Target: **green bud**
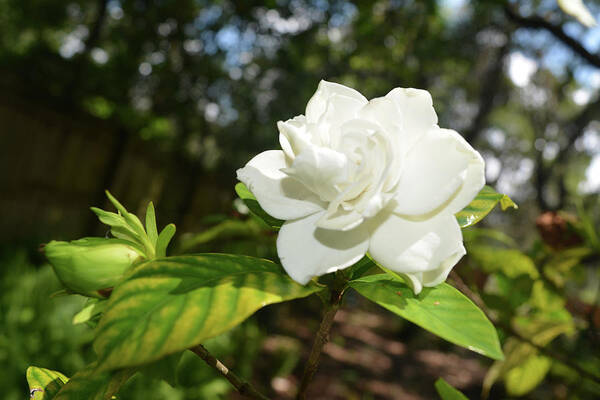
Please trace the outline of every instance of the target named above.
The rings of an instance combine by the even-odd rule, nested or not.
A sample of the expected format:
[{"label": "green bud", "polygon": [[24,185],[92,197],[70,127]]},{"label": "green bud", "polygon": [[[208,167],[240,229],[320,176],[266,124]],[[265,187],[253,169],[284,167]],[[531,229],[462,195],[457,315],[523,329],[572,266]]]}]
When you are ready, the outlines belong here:
[{"label": "green bud", "polygon": [[125,240],[89,237],[69,242],[59,241],[52,241],[44,247],[45,255],[63,284],[71,291],[88,296],[103,297],[99,290],[113,287],[120,279],[126,270],[141,258],[142,254]]}]

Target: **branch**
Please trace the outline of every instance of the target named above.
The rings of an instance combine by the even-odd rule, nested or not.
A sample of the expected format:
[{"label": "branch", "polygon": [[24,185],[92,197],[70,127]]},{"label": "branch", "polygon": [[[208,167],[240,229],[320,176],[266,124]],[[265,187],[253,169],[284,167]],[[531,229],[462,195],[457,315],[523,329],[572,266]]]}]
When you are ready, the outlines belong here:
[{"label": "branch", "polygon": [[539,16],[524,17],[515,12],[510,6],[505,6],[504,11],[507,17],[514,22],[522,27],[536,29],[544,29],[550,33],[577,54],[596,67],[600,68],[600,58],[599,56],[589,52],[579,41],[568,35],[566,33],[560,25],[556,25]]},{"label": "branch", "polygon": [[324,314],[318,331],[315,338],[312,349],[305,367],[296,398],[296,400],[304,400],[306,397],[306,393],[308,386],[312,379],[318,367],[320,355],[324,346],[329,340],[329,333],[335,316],[341,304],[345,288],[348,278],[342,273],[338,271],[335,275],[334,281],[331,286],[331,297]]},{"label": "branch", "polygon": [[91,28],[90,33],[85,43],[84,53],[87,54],[96,45],[99,40],[101,31],[105,21],[108,0],[98,0],[97,7],[97,11],[95,20]]},{"label": "branch", "polygon": [[306,391],[310,382],[312,379],[318,367],[320,355],[324,346],[329,340],[329,334],[335,315],[339,308],[339,304],[337,305],[332,305],[325,313],[321,322],[319,330],[316,335],[310,355],[303,374],[296,399],[298,400],[302,400],[306,398]]},{"label": "branch", "polygon": [[260,400],[269,400],[268,398],[260,393],[249,383],[244,381],[229,369],[220,361],[210,354],[204,346],[200,344],[189,349],[201,358],[211,367],[226,378],[236,389],[240,394],[251,399]]},{"label": "branch", "polygon": [[483,81],[479,96],[479,106],[477,114],[473,120],[471,126],[465,131],[464,136],[469,143],[472,143],[480,133],[489,114],[493,108],[494,102],[502,80],[503,62],[510,46],[510,37],[507,37],[506,43],[498,50],[495,59],[491,62],[489,67],[482,78]]}]

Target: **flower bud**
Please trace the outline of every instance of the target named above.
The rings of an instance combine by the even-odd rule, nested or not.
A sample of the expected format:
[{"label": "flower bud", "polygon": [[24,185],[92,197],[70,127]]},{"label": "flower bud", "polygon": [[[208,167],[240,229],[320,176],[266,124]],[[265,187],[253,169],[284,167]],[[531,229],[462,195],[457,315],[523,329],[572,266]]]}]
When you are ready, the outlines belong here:
[{"label": "flower bud", "polygon": [[59,241],[52,241],[44,247],[45,255],[62,283],[71,291],[88,296],[103,297],[100,291],[114,286],[120,279],[126,270],[143,256],[125,240],[116,239],[96,238],[92,237],[69,242]]}]

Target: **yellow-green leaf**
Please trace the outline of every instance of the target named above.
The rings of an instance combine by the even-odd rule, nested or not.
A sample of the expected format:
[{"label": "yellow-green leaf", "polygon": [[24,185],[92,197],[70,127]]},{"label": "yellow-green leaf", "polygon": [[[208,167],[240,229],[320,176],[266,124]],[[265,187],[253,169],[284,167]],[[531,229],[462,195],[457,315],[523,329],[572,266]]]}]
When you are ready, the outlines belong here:
[{"label": "yellow-green leaf", "polygon": [[135,369],[131,368],[107,372],[101,372],[96,369],[97,363],[92,363],[72,376],[68,383],[63,386],[58,393],[52,400],[107,400],[114,399],[114,396],[122,385],[135,373]]},{"label": "yellow-green leaf", "polygon": [[533,279],[539,278],[539,273],[532,259],[517,249],[508,249],[489,246],[478,245],[476,246],[468,246],[468,250],[467,254],[479,264],[486,273],[501,272],[510,278],[515,278],[521,275],[527,275]]},{"label": "yellow-green leaf", "polygon": [[539,354],[535,354],[528,357],[521,363],[517,366],[509,370],[504,377],[505,385],[508,395],[513,396],[522,396],[528,393],[541,383],[550,369],[552,362],[548,357]]},{"label": "yellow-green leaf", "polygon": [[228,219],[197,234],[187,234],[183,236],[179,242],[179,247],[178,251],[181,253],[190,250],[197,246],[218,240],[249,237],[255,239],[263,234],[267,229],[262,222],[252,219],[243,220]]},{"label": "yellow-green leaf", "polygon": [[219,254],[199,254],[201,255],[171,257],[147,262],[136,267],[114,290],[98,327],[94,346],[99,358],[99,369],[105,370],[140,365],[196,345],[239,324],[260,308],[270,304],[307,296],[320,290],[319,286],[311,283],[305,286],[299,285],[288,277],[279,266],[270,261],[246,256]]},{"label": "yellow-green leaf", "polygon": [[154,246],[156,246],[158,235],[156,220],[155,209],[153,203],[150,201],[147,207],[146,215],[145,219],[146,229],[147,234],[150,241]]},{"label": "yellow-green leaf", "polygon": [[66,376],[59,372],[48,369],[33,366],[27,367],[26,376],[29,387],[31,399],[38,400],[51,400],[68,381],[69,380]]},{"label": "yellow-green leaf", "polygon": [[166,251],[168,246],[176,231],[176,226],[171,223],[164,227],[158,236],[156,243],[156,257],[162,257],[166,256]]},{"label": "yellow-green leaf", "polygon": [[462,229],[475,224],[485,217],[499,202],[503,211],[510,207],[519,208],[507,195],[498,193],[494,189],[489,186],[485,186],[470,204],[455,215]]},{"label": "yellow-green leaf", "polygon": [[86,303],[83,309],[78,312],[73,318],[72,323],[75,324],[79,324],[89,322],[93,320],[98,319],[98,317],[104,310],[107,304],[107,299],[90,298]]},{"label": "yellow-green leaf", "polygon": [[442,400],[469,400],[463,393],[456,389],[443,379],[443,378],[439,378],[435,383],[435,387],[438,394]]},{"label": "yellow-green leaf", "polygon": [[392,312],[441,337],[446,340],[497,360],[503,358],[497,333],[495,328],[480,309],[466,297],[453,287],[444,283],[432,288],[424,288],[417,296],[403,281],[396,277],[386,273],[362,277],[349,282],[350,286],[355,289],[362,295]]}]

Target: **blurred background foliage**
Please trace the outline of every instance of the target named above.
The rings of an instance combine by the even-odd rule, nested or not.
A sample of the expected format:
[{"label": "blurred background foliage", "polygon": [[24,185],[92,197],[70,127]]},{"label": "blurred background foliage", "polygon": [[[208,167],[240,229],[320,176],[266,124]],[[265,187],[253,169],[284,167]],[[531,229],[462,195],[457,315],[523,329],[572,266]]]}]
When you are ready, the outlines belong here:
[{"label": "blurred background foliage", "polygon": [[[506,361],[494,364],[444,342],[375,308],[363,305],[369,312],[357,312],[360,300],[350,296],[337,322],[315,388],[315,398],[434,398],[433,382],[440,375],[470,396],[591,399],[600,397],[600,313],[599,309],[600,211],[600,27],[586,28],[561,11],[554,0],[381,0],[377,1],[321,0],[223,1],[191,0],[0,0],[0,116],[3,126],[0,136],[0,236],[2,240],[0,310],[0,386],[6,399],[22,399],[27,390],[23,371],[31,364],[71,374],[91,360],[91,328],[70,323],[84,301],[76,297],[49,297],[61,287],[37,251],[38,243],[105,233],[87,207],[105,205],[103,191],[109,189],[132,210],[154,200],[161,223],[176,222],[180,234],[173,251],[227,251],[276,259],[274,234],[234,201],[235,170],[260,151],[278,146],[275,122],[300,114],[321,78],[355,87],[368,97],[383,96],[395,86],[426,88],[432,93],[441,126],[456,129],[485,157],[487,182],[519,203],[519,211],[493,212],[484,222],[464,232],[468,255],[449,280],[486,311],[503,337]],[[207,344],[208,348],[279,399],[291,397],[319,309],[319,301],[304,300],[265,309],[239,328]],[[168,360],[154,369],[176,372],[168,384],[154,379],[152,372],[136,376],[123,392],[122,399],[233,398],[228,385],[187,353],[179,360]],[[594,16],[600,16],[600,1],[588,0],[586,4]]]}]

